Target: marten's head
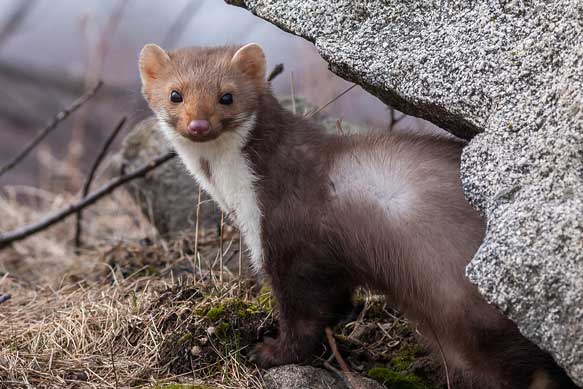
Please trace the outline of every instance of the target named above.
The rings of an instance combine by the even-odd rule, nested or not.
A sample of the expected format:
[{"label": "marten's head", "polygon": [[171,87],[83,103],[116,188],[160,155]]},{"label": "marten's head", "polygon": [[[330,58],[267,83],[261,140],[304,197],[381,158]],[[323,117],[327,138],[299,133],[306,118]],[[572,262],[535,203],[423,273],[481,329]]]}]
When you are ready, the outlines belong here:
[{"label": "marten's head", "polygon": [[231,46],[215,48],[188,48],[167,52],[155,44],[148,44],[140,52],[139,65],[142,84],[142,91],[150,107],[171,133],[166,135],[173,137],[178,135],[180,139],[188,139],[194,142],[203,142],[213,140],[225,133],[235,131],[243,125],[253,120],[258,104],[258,99],[267,86],[265,75],[266,60],[262,49],[256,44],[249,44],[242,47]]}]

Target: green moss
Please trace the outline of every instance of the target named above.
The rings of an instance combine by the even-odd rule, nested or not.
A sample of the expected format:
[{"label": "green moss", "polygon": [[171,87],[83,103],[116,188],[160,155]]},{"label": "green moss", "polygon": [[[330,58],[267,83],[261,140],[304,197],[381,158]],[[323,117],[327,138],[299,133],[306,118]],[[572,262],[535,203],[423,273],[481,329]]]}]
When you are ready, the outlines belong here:
[{"label": "green moss", "polygon": [[183,344],[187,342],[192,338],[192,334],[190,333],[186,333],[178,339],[177,343],[179,344]]},{"label": "green moss", "polygon": [[257,299],[257,304],[259,309],[265,311],[270,311],[272,310],[274,305],[274,301],[271,289],[267,286],[263,285],[258,294]]},{"label": "green moss", "polygon": [[356,305],[361,304],[365,304],[366,302],[366,295],[358,293],[354,295],[353,299],[353,303]]},{"label": "green moss", "polygon": [[133,309],[137,309],[138,305],[138,301],[137,297],[135,293],[135,291],[131,291],[131,295],[130,297],[131,301],[131,305]]},{"label": "green moss", "polygon": [[193,310],[193,314],[197,317],[202,318],[200,317],[205,317],[207,312],[207,308],[203,306],[198,306]]},{"label": "green moss", "polygon": [[251,315],[258,314],[265,311],[261,308],[261,307],[255,304],[247,304],[249,305],[245,305],[239,309],[237,313],[239,317],[240,318],[245,319],[251,316]]},{"label": "green moss", "polygon": [[395,353],[398,354],[392,358],[391,361],[392,366],[398,371],[402,371],[407,370],[410,366],[416,359],[419,355],[424,353],[423,348],[417,344],[407,344]]},{"label": "green moss", "polygon": [[220,318],[226,319],[231,318],[235,313],[238,318],[243,319],[248,319],[251,315],[263,312],[265,311],[257,304],[251,304],[240,299],[236,298],[231,298],[224,301],[219,307],[211,309],[206,313],[206,317],[211,320],[216,320]]},{"label": "green moss", "polygon": [[215,333],[218,337],[225,338],[227,335],[227,331],[229,328],[229,324],[225,322],[223,322],[221,323],[215,327]]},{"label": "green moss", "polygon": [[367,372],[368,376],[383,384],[387,387],[393,389],[427,389],[427,387],[420,378],[413,375],[405,375],[383,367],[374,367]]},{"label": "green moss", "polygon": [[216,307],[215,307],[208,310],[206,314],[206,317],[210,320],[214,321],[220,319],[223,315],[225,310],[223,306],[221,305]]},{"label": "green moss", "polygon": [[391,359],[391,364],[396,370],[401,371],[407,370],[414,360],[414,359],[411,358],[406,356],[399,356]]}]

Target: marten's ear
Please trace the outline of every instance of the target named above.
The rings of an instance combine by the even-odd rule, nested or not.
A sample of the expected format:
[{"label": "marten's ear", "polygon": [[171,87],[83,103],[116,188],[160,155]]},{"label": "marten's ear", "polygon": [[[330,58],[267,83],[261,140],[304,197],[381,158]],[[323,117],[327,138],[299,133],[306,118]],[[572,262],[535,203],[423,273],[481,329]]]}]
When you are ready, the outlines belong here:
[{"label": "marten's ear", "polygon": [[170,58],[166,52],[160,47],[154,44],[146,44],[140,52],[139,61],[139,66],[141,79],[144,87],[145,87],[152,81],[158,78],[159,75],[162,68],[167,65],[170,60]]},{"label": "marten's ear", "polygon": [[231,64],[250,77],[259,85],[263,85],[265,82],[265,75],[266,61],[264,53],[261,47],[253,42],[240,48],[234,55],[231,61]]}]

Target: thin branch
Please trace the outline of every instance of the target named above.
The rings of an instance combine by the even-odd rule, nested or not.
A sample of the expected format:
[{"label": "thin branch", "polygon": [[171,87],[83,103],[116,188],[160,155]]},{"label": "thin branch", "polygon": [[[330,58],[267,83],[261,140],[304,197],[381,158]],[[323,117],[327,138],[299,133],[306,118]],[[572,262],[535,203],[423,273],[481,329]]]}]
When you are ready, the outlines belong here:
[{"label": "thin branch", "polygon": [[181,9],[176,18],[172,24],[162,42],[162,46],[166,49],[172,49],[176,44],[187,27],[190,21],[196,14],[204,2],[199,0],[195,0],[187,2],[183,9]]},{"label": "thin branch", "polygon": [[219,266],[220,268],[219,279],[222,284],[223,280],[224,260],[223,245],[224,247],[224,212],[221,211],[220,227],[219,248],[220,251],[219,256],[220,262]]},{"label": "thin branch", "polygon": [[156,158],[132,172],[114,179],[110,181],[99,189],[66,208],[49,215],[40,221],[36,223],[24,226],[15,230],[0,234],[0,249],[5,247],[10,243],[24,239],[53,225],[61,221],[80,210],[85,208],[93,204],[103,197],[111,193],[117,188],[134,179],[145,176],[148,172],[176,157],[176,153],[171,152]]},{"label": "thin branch", "polygon": [[[445,370],[447,389],[451,389],[450,377],[448,365],[443,349],[443,348],[439,339],[433,328],[434,327],[430,325],[429,327],[432,333],[432,334],[436,341],[440,354],[441,359],[443,363],[444,369]],[[417,328],[417,332],[423,336],[419,330]]]},{"label": "thin branch", "polygon": [[114,373],[115,383],[115,389],[117,389],[119,388],[119,384],[116,366],[115,365],[113,349],[113,343],[111,343],[110,346],[110,352],[112,367]]},{"label": "thin branch", "polygon": [[239,262],[238,267],[239,265],[239,270],[237,274],[237,279],[238,291],[240,295],[241,293],[241,277],[243,265],[243,234],[241,234],[241,230],[239,230]]},{"label": "thin branch", "polygon": [[198,264],[198,271],[200,276],[202,277],[202,273],[200,257],[198,250],[199,233],[200,217],[200,211],[202,195],[202,190],[200,186],[198,188],[198,193],[196,209],[195,233],[195,237],[194,248],[195,259],[193,262],[193,273],[196,279],[196,273],[195,260]]},{"label": "thin branch", "polygon": [[326,337],[331,348],[332,352],[336,359],[343,372],[347,382],[348,382],[350,387],[354,389],[360,389],[360,387],[355,381],[345,361],[344,361],[337,348],[336,342],[333,336],[332,330],[328,327],[326,327],[325,330]]},{"label": "thin branch", "polygon": [[[86,197],[89,193],[91,185],[94,179],[96,172],[106,155],[111,145],[117,136],[122,130],[127,118],[124,116],[109,135],[102,147],[90,170],[89,174],[84,184],[82,194],[82,198]],[[78,248],[81,246],[82,224],[82,210],[79,210],[76,214],[75,247]]]},{"label": "thin branch", "polygon": [[341,97],[357,86],[357,84],[353,84],[338,95],[336,96],[320,107],[309,113],[305,115],[306,118],[310,118],[316,115],[322,111],[326,108],[331,104],[338,100]]},{"label": "thin branch", "polygon": [[[92,85],[98,81],[102,76],[104,65],[111,46],[112,39],[121,22],[129,0],[118,0],[111,10],[106,23],[102,31],[94,48],[90,50],[85,77],[85,86]],[[72,135],[68,147],[68,151],[67,160],[70,171],[70,178],[75,188],[80,186],[81,178],[79,167],[84,145],[84,140],[87,121],[93,105],[90,103],[80,110],[79,114],[74,122]]]},{"label": "thin branch", "polygon": [[242,249],[243,251],[242,242],[242,234],[240,230],[239,233],[239,244],[238,263],[238,287],[239,293],[241,292],[241,288],[242,268]]},{"label": "thin branch", "polygon": [[336,126],[337,134],[340,135],[344,135],[344,129],[343,131],[341,120],[337,120],[336,122]]},{"label": "thin branch", "polygon": [[290,75],[290,88],[292,103],[292,111],[295,116],[297,113],[296,101],[295,92],[295,87],[294,83],[293,72],[291,72]]},{"label": "thin branch", "polygon": [[270,82],[272,81],[281,74],[284,70],[284,65],[281,63],[275,66],[270,73],[267,79],[269,83]]},{"label": "thin branch", "polygon": [[96,85],[75,101],[66,109],[58,113],[48,125],[40,131],[36,135],[14,158],[0,168],[0,177],[19,163],[47,136],[58,127],[59,123],[61,122],[82,106],[96,94],[99,89],[104,83],[100,80]]}]

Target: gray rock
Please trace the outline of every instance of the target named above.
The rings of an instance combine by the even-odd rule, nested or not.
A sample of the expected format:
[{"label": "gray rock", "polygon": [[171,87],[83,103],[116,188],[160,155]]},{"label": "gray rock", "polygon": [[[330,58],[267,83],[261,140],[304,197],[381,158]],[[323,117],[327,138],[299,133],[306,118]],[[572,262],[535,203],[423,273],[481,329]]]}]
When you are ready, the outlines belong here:
[{"label": "gray rock", "polygon": [[[350,389],[339,375],[324,369],[315,368],[311,366],[287,365],[269,369],[264,376],[265,385],[267,389]],[[354,379],[358,388],[363,389],[383,389],[384,386],[373,380],[367,378],[355,376]]]},{"label": "gray rock", "polygon": [[228,0],[289,31],[312,41],[335,73],[355,82],[402,112],[424,118],[459,136],[473,139],[463,154],[462,179],[468,200],[487,216],[488,226],[485,242],[468,267],[467,273],[486,298],[516,322],[523,334],[551,353],[576,381],[583,386],[583,3],[578,0],[487,2],[447,2],[368,0]]}]

